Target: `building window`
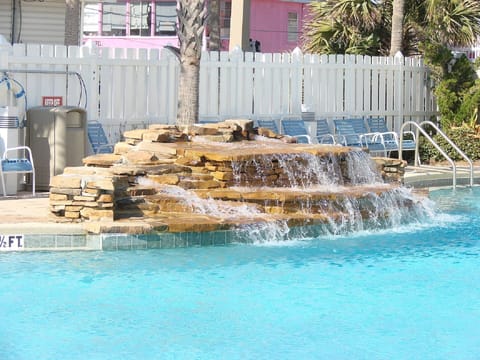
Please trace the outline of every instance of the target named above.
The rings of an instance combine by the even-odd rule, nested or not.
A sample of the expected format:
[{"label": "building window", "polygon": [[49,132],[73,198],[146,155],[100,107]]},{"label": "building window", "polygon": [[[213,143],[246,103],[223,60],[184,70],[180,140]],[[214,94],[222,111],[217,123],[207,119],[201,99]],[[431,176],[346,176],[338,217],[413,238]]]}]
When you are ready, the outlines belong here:
[{"label": "building window", "polygon": [[102,24],[101,31],[103,36],[124,36],[127,34],[126,19],[126,4],[108,3],[103,3],[100,8],[101,14],[101,20]]},{"label": "building window", "polygon": [[150,1],[131,1],[129,15],[130,35],[135,36],[151,36],[151,6]]},{"label": "building window", "polygon": [[298,40],[298,18],[297,13],[293,12],[289,12],[288,15],[288,25],[287,34],[288,42],[297,42]]},{"label": "building window", "polygon": [[155,14],[155,35],[159,35],[170,36],[176,35],[176,25],[177,19],[176,8],[177,4],[176,1],[170,1],[168,2],[162,2],[156,3]]},{"label": "building window", "polygon": [[167,36],[171,36],[176,35],[176,28],[177,16],[176,11],[177,1],[169,1],[135,0],[98,1],[94,2],[86,0],[83,9],[83,16],[82,31],[85,36]]},{"label": "building window", "polygon": [[98,32],[99,28],[99,18],[100,20],[99,13],[99,4],[85,4],[83,14],[83,23],[82,30],[84,35],[89,36],[96,36],[100,34]]},{"label": "building window", "polygon": [[220,6],[220,34],[221,38],[229,38],[230,34],[231,14],[231,1],[221,1]]}]

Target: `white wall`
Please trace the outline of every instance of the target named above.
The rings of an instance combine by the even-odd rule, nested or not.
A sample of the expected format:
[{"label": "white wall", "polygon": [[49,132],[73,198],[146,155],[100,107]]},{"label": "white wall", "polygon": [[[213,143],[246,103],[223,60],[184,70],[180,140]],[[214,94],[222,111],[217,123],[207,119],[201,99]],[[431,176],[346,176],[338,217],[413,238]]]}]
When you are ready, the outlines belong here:
[{"label": "white wall", "polygon": [[[16,0],[16,9],[14,37],[14,42],[25,43],[60,44],[64,44],[65,22],[65,13],[66,7],[65,0],[24,1],[22,0]],[[0,2],[0,32],[10,43],[12,40],[12,0],[4,0]]]},{"label": "white wall", "polygon": [[8,42],[11,42],[11,1],[0,1],[0,34],[3,35]]}]

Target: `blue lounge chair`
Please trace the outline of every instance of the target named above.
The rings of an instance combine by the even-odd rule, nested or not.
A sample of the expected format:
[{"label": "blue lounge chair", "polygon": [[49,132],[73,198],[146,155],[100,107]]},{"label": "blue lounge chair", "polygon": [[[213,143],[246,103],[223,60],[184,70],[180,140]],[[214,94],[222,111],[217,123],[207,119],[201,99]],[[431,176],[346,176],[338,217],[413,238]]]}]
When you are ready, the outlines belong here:
[{"label": "blue lounge chair", "polygon": [[336,135],[332,132],[328,123],[326,119],[320,119],[316,121],[316,138],[318,143],[323,144],[336,144],[343,145],[346,141],[343,135]]},{"label": "blue lounge chair", "polygon": [[268,129],[276,133],[277,134],[279,134],[278,126],[276,121],[271,119],[263,119],[261,120],[256,120],[258,127],[260,127]]},{"label": "blue lounge chair", "polygon": [[386,151],[382,136],[380,133],[374,132],[370,132],[366,126],[363,118],[352,118],[348,119],[333,119],[336,134],[344,136],[345,141],[343,145],[355,147],[366,147],[372,152],[382,152],[386,157]]},{"label": "blue lounge chair", "polygon": [[304,124],[303,120],[293,120],[289,119],[287,120],[282,120],[281,122],[284,134],[292,137],[296,138],[298,143],[306,143],[311,144],[311,138]]},{"label": "blue lounge chair", "polygon": [[[387,152],[393,151],[397,151],[399,148],[399,137],[397,133],[388,129],[384,118],[368,118],[368,125],[371,132],[378,132],[382,134],[385,146]],[[415,150],[416,146],[416,142],[415,135],[412,131],[408,131],[404,133],[409,133],[412,139],[404,139],[402,143],[402,149],[405,151],[410,151]]]},{"label": "blue lounge chair", "polygon": [[342,119],[334,119],[333,122],[336,134],[343,136],[343,141],[342,145],[358,147],[362,147],[360,136],[355,130],[351,121]]},{"label": "blue lounge chair", "polygon": [[100,122],[93,120],[88,122],[88,127],[87,132],[89,141],[93,150],[94,154],[105,153],[113,153],[114,148],[113,144],[109,143],[106,135],[102,125]]}]

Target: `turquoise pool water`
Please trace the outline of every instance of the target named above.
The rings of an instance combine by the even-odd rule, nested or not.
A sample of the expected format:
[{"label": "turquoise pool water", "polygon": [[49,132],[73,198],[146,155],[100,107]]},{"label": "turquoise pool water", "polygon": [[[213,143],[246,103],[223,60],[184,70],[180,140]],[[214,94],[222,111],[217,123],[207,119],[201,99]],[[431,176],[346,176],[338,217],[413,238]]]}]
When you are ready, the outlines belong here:
[{"label": "turquoise pool water", "polygon": [[480,350],[480,189],[458,190],[453,196],[450,190],[437,191],[431,196],[438,204],[438,214],[427,221],[386,231],[358,233],[354,235],[302,240],[273,244],[114,252],[30,253],[0,253],[0,359],[318,359],[479,359]]}]

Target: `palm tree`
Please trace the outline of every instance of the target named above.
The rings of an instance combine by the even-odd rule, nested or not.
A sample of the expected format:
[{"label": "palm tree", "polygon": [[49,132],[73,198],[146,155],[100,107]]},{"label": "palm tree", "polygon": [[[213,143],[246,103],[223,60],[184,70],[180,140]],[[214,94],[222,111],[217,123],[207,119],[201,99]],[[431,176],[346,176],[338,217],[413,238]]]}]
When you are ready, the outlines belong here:
[{"label": "palm tree", "polygon": [[65,45],[79,45],[80,33],[79,35],[80,27],[80,0],[66,0],[65,25]]},{"label": "palm tree", "polygon": [[199,83],[200,63],[202,47],[202,38],[206,13],[205,0],[180,0],[177,11],[178,19],[178,35],[180,46],[179,52],[180,68],[180,74],[178,96],[177,124],[182,125],[191,125],[198,121],[199,97]]},{"label": "palm tree", "polygon": [[397,52],[402,51],[403,39],[403,28],[404,14],[405,0],[393,0],[392,20],[391,31],[390,56],[394,56]]},{"label": "palm tree", "polygon": [[422,53],[419,45],[432,42],[450,46],[462,46],[469,45],[475,41],[480,34],[480,1],[476,0],[386,0],[382,1],[370,0],[327,0],[323,2],[310,2],[312,18],[306,22],[305,29],[304,49],[309,52],[328,53],[355,53],[373,55],[395,54],[400,48],[406,56]]},{"label": "palm tree", "polygon": [[306,52],[338,53],[377,54],[382,51],[381,37],[379,32],[382,18],[381,13],[381,5],[377,1],[371,0],[327,0],[324,2],[310,2],[311,20],[307,21],[304,30],[303,47]]},{"label": "palm tree", "polygon": [[425,11],[426,17],[429,21],[430,25],[427,29],[428,36],[438,43],[450,46],[468,46],[472,44],[480,34],[480,1],[476,0],[425,0]]}]

